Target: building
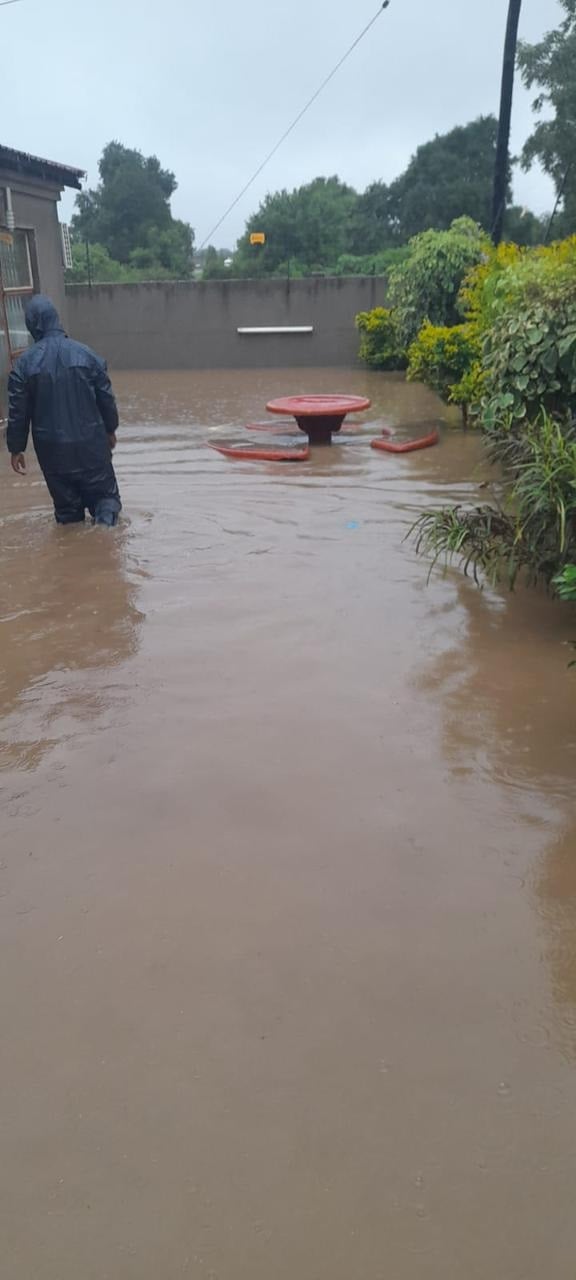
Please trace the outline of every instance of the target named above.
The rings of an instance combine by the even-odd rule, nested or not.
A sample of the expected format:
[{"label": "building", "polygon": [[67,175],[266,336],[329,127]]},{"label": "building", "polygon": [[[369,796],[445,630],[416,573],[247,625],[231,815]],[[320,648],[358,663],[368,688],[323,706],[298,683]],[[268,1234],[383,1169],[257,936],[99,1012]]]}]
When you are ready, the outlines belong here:
[{"label": "building", "polygon": [[80,189],[83,171],[36,157],[0,145],[0,421],[6,414],[6,383],[12,361],[28,344],[29,340],[24,321],[24,310],[27,298],[37,291],[47,293],[62,310],[65,305],[64,280],[64,246],[57,206],[64,187]]}]

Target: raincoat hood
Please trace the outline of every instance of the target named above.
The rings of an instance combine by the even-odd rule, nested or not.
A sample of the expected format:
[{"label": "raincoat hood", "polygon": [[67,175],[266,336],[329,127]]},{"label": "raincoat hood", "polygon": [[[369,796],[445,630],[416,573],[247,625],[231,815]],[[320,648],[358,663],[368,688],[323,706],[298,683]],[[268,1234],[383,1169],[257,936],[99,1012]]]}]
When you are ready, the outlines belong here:
[{"label": "raincoat hood", "polygon": [[25,319],[27,328],[34,340],[39,341],[51,333],[63,333],[62,327],[58,313],[52,301],[41,293],[31,299],[25,310]]}]

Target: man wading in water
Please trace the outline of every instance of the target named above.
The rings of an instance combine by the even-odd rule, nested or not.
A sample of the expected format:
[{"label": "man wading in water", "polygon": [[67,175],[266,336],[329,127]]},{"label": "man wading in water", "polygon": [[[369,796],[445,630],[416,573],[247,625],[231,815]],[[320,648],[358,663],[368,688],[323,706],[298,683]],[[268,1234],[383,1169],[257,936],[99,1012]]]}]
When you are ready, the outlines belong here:
[{"label": "man wading in water", "polygon": [[7,442],[13,470],[19,475],[26,474],[25,451],[31,426],[35,451],[54,504],[56,522],[62,524],[83,522],[87,508],[96,524],[110,527],[116,524],[122,506],[111,455],[116,443],[118,411],[104,361],[88,348],[68,338],[62,328],[57,311],[50,299],[38,294],[28,304],[25,315],[27,327],[35,344],[18,359],[8,379],[9,415]]}]

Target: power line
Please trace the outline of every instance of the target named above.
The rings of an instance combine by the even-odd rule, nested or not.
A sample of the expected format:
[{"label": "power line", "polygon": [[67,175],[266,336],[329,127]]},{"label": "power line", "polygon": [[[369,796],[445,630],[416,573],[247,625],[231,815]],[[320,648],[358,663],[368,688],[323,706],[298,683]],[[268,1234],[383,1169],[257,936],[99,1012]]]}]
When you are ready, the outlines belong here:
[{"label": "power line", "polygon": [[13,4],[22,2],[22,0],[0,0],[0,7],[5,7],[5,6]]},{"label": "power line", "polygon": [[[298,114],[234,200],[206,238],[199,247],[200,251],[205,248],[269,163],[312,106],[371,29],[381,15],[389,6],[391,0],[384,0],[378,11],[362,31],[306,104]],[[9,3],[17,0],[8,0]]]}]

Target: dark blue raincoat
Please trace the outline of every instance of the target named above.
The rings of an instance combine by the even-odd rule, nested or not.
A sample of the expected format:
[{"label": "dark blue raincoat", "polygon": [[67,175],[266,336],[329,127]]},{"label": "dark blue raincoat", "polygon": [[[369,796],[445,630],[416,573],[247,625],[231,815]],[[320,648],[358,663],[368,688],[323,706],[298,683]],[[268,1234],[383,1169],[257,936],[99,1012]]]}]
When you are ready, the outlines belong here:
[{"label": "dark blue raincoat", "polygon": [[57,311],[51,301],[41,294],[31,299],[26,309],[26,325],[35,342],[17,361],[8,379],[9,405],[8,448],[12,455],[25,452],[31,425],[35,450],[54,503],[56,520],[60,523],[70,523],[83,520],[87,508],[98,523],[114,524],[121,508],[120,497],[111,458],[110,438],[118,428],[118,411],[104,361],[87,347],[69,339],[63,331]]}]

